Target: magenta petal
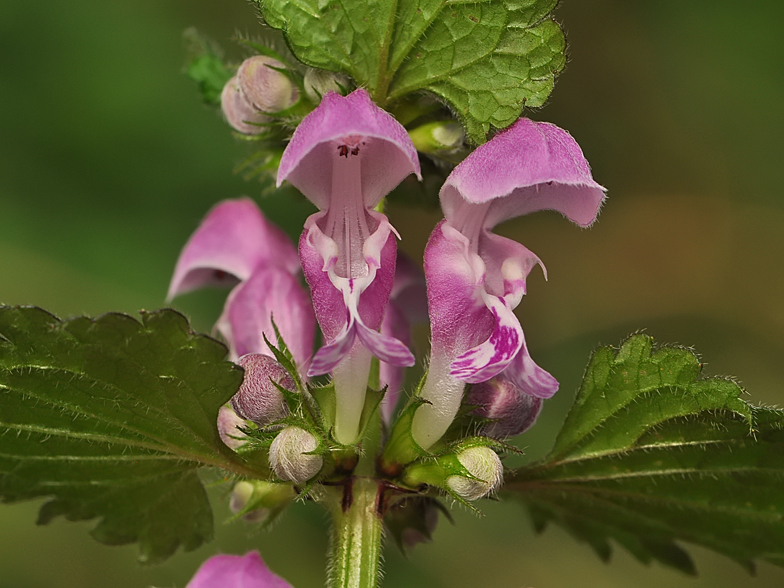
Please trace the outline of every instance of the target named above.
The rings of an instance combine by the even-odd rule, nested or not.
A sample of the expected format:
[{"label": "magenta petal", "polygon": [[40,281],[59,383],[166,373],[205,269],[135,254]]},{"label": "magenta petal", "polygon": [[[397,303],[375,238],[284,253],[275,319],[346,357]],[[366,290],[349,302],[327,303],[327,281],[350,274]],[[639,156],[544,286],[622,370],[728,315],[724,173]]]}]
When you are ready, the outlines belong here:
[{"label": "magenta petal", "polygon": [[529,429],[535,422],[543,406],[543,399],[529,395],[515,386],[505,375],[501,374],[497,377],[483,383],[473,385],[465,400],[466,404],[478,406],[472,414],[494,421],[481,428],[482,434],[496,438],[504,438],[517,435]]},{"label": "magenta petal", "polygon": [[544,399],[552,397],[557,391],[559,387],[558,381],[550,374],[535,363],[529,355],[524,339],[521,348],[504,373],[507,378],[520,390],[529,395]]},{"label": "magenta petal", "polygon": [[[330,279],[328,268],[333,266],[337,258],[337,253],[320,251],[316,247],[311,236],[311,224],[315,224],[313,217],[318,215],[314,215],[307,220],[299,242],[299,252],[302,269],[311,292],[312,304],[320,327],[326,341],[333,341],[344,328],[347,322],[347,312],[341,291],[337,289]],[[326,261],[323,255],[327,256]]]},{"label": "magenta petal", "polygon": [[468,350],[455,359],[451,366],[450,375],[460,380],[470,383],[476,383],[483,382],[493,377],[505,369],[521,349],[523,338],[523,332],[518,320],[511,309],[507,307],[504,301],[492,295],[485,294],[483,298],[495,319],[495,325],[492,333],[488,339],[480,345]]},{"label": "magenta petal", "polygon": [[218,323],[218,328],[230,343],[233,350],[237,356],[253,353],[273,354],[264,341],[264,336],[275,345],[276,337],[273,326],[273,320],[299,368],[304,371],[312,354],[315,332],[315,319],[310,301],[298,279],[286,271],[274,266],[260,265],[248,279],[233,290],[227,301],[224,312]]},{"label": "magenta petal", "polygon": [[482,298],[485,266],[480,257],[471,251],[469,240],[443,220],[434,230],[425,249],[425,274],[427,278],[427,291],[430,317],[433,354],[444,355],[453,359],[488,339],[494,330],[495,318]]},{"label": "magenta petal", "polygon": [[367,349],[376,357],[383,362],[398,366],[409,367],[415,364],[415,358],[406,345],[395,338],[378,332],[367,327],[363,323],[356,323],[357,335]]},{"label": "magenta petal", "polygon": [[[403,385],[405,373],[404,367],[395,365],[382,361],[379,365],[379,378],[381,387],[386,386],[386,391],[381,405],[381,409],[385,422],[390,423],[392,415]],[[411,336],[411,326],[402,310],[392,299],[387,307],[380,331],[386,335],[397,339],[409,347]],[[402,259],[398,256],[398,262]]]},{"label": "magenta petal", "polygon": [[349,318],[344,328],[334,340],[320,348],[314,357],[308,372],[309,377],[326,374],[332,371],[349,352],[353,347],[357,332],[355,323],[353,319]]},{"label": "magenta petal", "polygon": [[[398,250],[394,279],[389,301],[381,327],[381,333],[398,340],[410,348],[412,335],[411,330],[414,324],[427,322],[428,316],[426,283],[423,271],[404,253]],[[386,386],[386,392],[381,405],[382,414],[386,422],[390,423],[399,396],[403,386],[405,371],[402,366],[398,366],[382,361],[379,366],[380,383],[382,387]]]},{"label": "magenta petal", "polygon": [[253,201],[247,198],[221,202],[210,211],[184,248],[178,260],[168,293],[168,299],[203,286],[212,285],[232,285],[248,278],[259,263],[270,261],[292,273],[299,273],[299,264],[295,249],[284,232],[265,219]]},{"label": "magenta petal", "polygon": [[398,250],[394,279],[390,299],[396,302],[399,309],[403,314],[410,325],[428,322],[428,312],[426,282],[423,270],[406,255]]},{"label": "magenta petal", "polygon": [[535,122],[522,117],[510,127],[500,132],[489,141],[479,147],[457,166],[447,179],[441,191],[442,208],[447,219],[453,221],[455,215],[460,215],[463,202],[478,204],[491,203],[483,224],[484,228],[491,228],[504,220],[539,210],[551,209],[560,212],[580,226],[589,226],[595,219],[604,196],[605,189],[592,179],[589,166],[579,146],[567,132],[552,124]]},{"label": "magenta petal", "polygon": [[358,155],[362,160],[361,184],[365,207],[372,208],[407,176],[413,172],[421,179],[418,155],[405,129],[388,113],[374,104],[366,90],[360,88],[345,97],[332,92],[326,94],[317,108],[304,118],[294,133],[283,155],[278,169],[277,184],[288,181],[296,187],[322,210],[329,209],[331,197],[333,164],[340,155],[338,149],[342,143],[359,147]]},{"label": "magenta petal", "polygon": [[229,555],[215,555],[203,563],[195,575],[185,588],[293,588],[290,584],[280,577],[271,572],[265,565],[258,552],[252,551],[243,556]]},{"label": "magenta petal", "polygon": [[413,358],[405,345],[371,333],[380,327],[393,283],[395,270],[396,248],[395,237],[387,220],[382,214],[374,213],[380,220],[377,229],[365,243],[363,249],[367,271],[364,276],[356,278],[342,278],[334,273],[337,245],[322,233],[317,223],[324,213],[318,213],[309,217],[300,241],[300,256],[304,273],[311,290],[315,313],[327,344],[316,355],[310,369],[310,376],[329,372],[351,348],[357,333],[368,348],[405,365],[412,365]]}]

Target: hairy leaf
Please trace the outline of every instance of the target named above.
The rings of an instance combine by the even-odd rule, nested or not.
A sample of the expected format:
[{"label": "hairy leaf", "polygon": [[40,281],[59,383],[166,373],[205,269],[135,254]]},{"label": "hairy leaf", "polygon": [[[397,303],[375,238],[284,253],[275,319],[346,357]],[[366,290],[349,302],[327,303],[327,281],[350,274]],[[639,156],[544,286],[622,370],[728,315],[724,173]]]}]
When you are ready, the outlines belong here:
[{"label": "hairy leaf", "polygon": [[253,470],[220,441],[216,425],[218,409],[234,394],[242,379],[242,370],[224,359],[227,349],[214,339],[192,333],[185,318],[171,309],[142,314],[142,322],[121,314],[109,314],[93,319],[83,317],[64,321],[38,308],[0,307],[0,492],[4,503],[49,496],[40,511],[39,523],[46,523],[59,514],[70,520],[100,519],[91,534],[105,544],[139,543],[141,561],[156,562],[168,557],[180,546],[192,550],[211,538],[213,529],[211,508],[195,470],[201,466],[217,466],[245,475]]},{"label": "hairy leaf", "polygon": [[591,545],[604,560],[609,559],[611,538],[645,563],[653,559],[694,574],[692,559],[675,541],[696,543],[729,556],[753,571],[755,558],[784,566],[784,411],[752,406],[739,398],[742,388],[731,380],[719,378],[701,379],[699,359],[690,350],[673,347],[653,348],[651,337],[637,334],[628,339],[617,352],[608,346],[595,351],[572,409],[549,457],[517,472],[506,487],[525,502],[539,530],[552,520]]},{"label": "hairy leaf", "polygon": [[524,105],[541,106],[551,91],[555,76],[565,65],[565,42],[562,30],[549,16],[558,0],[333,0],[257,0],[266,21],[270,26],[282,30],[294,54],[309,66],[348,73],[360,85],[366,87],[381,106],[417,91],[429,90],[446,102],[459,116],[472,140],[481,144],[492,127],[504,128],[518,118]]}]

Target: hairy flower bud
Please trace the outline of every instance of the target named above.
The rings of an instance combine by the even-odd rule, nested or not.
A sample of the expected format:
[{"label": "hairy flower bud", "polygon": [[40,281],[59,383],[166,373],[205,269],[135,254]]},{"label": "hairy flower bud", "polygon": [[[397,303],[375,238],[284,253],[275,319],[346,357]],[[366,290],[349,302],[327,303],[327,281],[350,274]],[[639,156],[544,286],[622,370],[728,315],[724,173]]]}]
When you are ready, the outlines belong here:
[{"label": "hairy flower bud", "polygon": [[289,485],[260,480],[240,481],[233,487],[229,506],[231,511],[236,514],[242,514],[242,518],[248,522],[255,523],[270,521],[280,513],[296,496],[293,488]]},{"label": "hairy flower bud", "polygon": [[259,55],[247,59],[242,63],[237,72],[237,79],[242,92],[249,103],[256,109],[264,113],[273,113],[284,110],[296,103],[298,99],[298,90],[287,75],[278,70],[285,69],[284,64],[270,57]]},{"label": "hairy flower bud", "polygon": [[244,379],[238,391],[231,400],[231,404],[238,415],[261,426],[265,426],[284,417],[288,413],[288,409],[280,390],[276,387],[275,383],[286,389],[294,391],[295,387],[294,381],[285,368],[273,358],[266,354],[246,354],[238,359],[237,363],[245,369]]},{"label": "hairy flower bud", "polygon": [[323,458],[319,455],[311,454],[319,445],[318,439],[312,434],[304,429],[294,426],[290,426],[283,429],[272,442],[270,449],[270,465],[277,476],[282,480],[301,484],[313,478],[320,470],[323,464]]},{"label": "hairy flower bud", "polygon": [[476,438],[463,441],[463,448],[440,455],[434,459],[420,460],[412,463],[403,471],[402,480],[408,486],[419,489],[424,484],[441,488],[464,500],[476,500],[485,496],[499,486],[502,482],[503,466],[496,452],[486,445],[487,439]]},{"label": "hairy flower bud", "polygon": [[321,99],[327,92],[332,91],[338,93],[342,93],[341,86],[345,89],[348,85],[348,79],[343,75],[317,69],[309,69],[304,76],[304,86],[305,92],[310,100],[316,104],[320,103]]},{"label": "hairy flower bud", "polygon": [[543,403],[543,399],[529,394],[519,388],[502,374],[485,382],[473,385],[468,393],[464,403],[478,406],[472,414],[493,420],[481,429],[481,433],[494,438],[504,438],[520,434],[530,428],[535,422],[541,410]]},{"label": "hairy flower bud", "polygon": [[476,500],[485,496],[500,485],[502,481],[503,467],[499,457],[491,448],[484,446],[475,446],[464,450],[457,455],[458,460],[474,478],[470,478],[460,475],[453,475],[446,479],[447,485],[459,496],[467,500]]},{"label": "hairy flower bud", "polygon": [[244,444],[242,438],[247,436],[238,427],[245,425],[245,421],[230,408],[225,406],[220,408],[217,421],[217,426],[220,438],[229,448],[235,449]]},{"label": "hairy flower bud", "polygon": [[[232,512],[236,514],[245,510],[254,492],[254,487],[251,482],[241,481],[236,484],[232,491],[229,507]],[[255,523],[264,521],[269,515],[269,509],[263,507],[250,511],[243,515],[243,519],[248,522]]]},{"label": "hairy flower bud", "polygon": [[269,117],[261,113],[249,102],[240,88],[236,75],[230,79],[225,85],[221,95],[221,108],[228,123],[236,130],[242,133],[252,135],[261,133],[265,128],[258,125],[268,121]]}]

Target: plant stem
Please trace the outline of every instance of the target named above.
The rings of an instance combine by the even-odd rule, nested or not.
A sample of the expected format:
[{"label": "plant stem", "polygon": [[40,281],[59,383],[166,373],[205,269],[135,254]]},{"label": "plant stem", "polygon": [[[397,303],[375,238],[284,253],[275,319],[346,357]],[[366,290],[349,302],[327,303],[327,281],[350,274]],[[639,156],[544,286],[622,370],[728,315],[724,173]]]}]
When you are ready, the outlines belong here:
[{"label": "plant stem", "polygon": [[381,551],[382,519],[377,513],[378,482],[370,478],[358,477],[351,480],[344,486],[342,498],[332,501],[333,528],[332,543],[332,556],[328,588],[377,588],[379,581],[379,566]]}]

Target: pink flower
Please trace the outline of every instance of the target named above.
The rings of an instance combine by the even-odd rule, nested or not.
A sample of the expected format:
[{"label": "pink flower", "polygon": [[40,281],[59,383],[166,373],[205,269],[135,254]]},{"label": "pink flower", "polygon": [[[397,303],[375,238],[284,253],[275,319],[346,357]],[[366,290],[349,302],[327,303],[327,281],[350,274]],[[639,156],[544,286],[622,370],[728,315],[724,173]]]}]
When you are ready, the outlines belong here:
[{"label": "pink flower", "polygon": [[557,390],[558,382],[530,358],[522,329],[513,311],[526,292],[525,279],[535,265],[543,266],[538,257],[520,244],[491,233],[493,227],[505,220],[540,210],[554,209],[580,226],[587,227],[595,220],[604,197],[604,189],[592,179],[589,167],[578,145],[568,133],[551,124],[521,119],[477,149],[450,173],[439,194],[445,219],[432,233],[425,252],[425,272],[427,280],[432,342],[431,358],[427,380],[421,396],[431,403],[420,408],[413,422],[414,437],[423,448],[428,448],[442,436],[457,413],[466,383],[484,382],[503,372],[505,379],[525,394],[539,398],[551,397]]},{"label": "pink flower", "polygon": [[270,571],[266,566],[257,551],[252,551],[243,556],[231,555],[216,555],[204,562],[195,575],[185,588],[293,588],[290,584]]},{"label": "pink flower", "polygon": [[[395,274],[390,298],[381,327],[381,333],[394,337],[410,347],[412,325],[428,322],[427,300],[425,276],[419,267],[409,258],[398,251]],[[381,406],[381,411],[385,421],[390,424],[403,385],[405,374],[405,368],[381,361],[380,368],[380,384],[387,387]]]},{"label": "pink flower", "polygon": [[216,326],[228,341],[233,359],[248,353],[271,354],[262,336],[275,343],[273,319],[300,369],[305,371],[312,354],[315,331],[315,319],[310,302],[298,278],[300,267],[295,247],[281,230],[268,221],[250,199],[226,200],[212,209],[185,246],[177,263],[168,294],[168,299],[203,286],[234,286]]},{"label": "pink flower", "polygon": [[412,172],[420,176],[418,156],[405,129],[390,115],[375,105],[365,90],[359,89],[346,97],[330,92],[325,95],[320,105],[304,119],[295,132],[281,159],[277,182],[289,181],[321,210],[307,219],[299,248],[302,266],[311,291],[316,316],[327,343],[317,352],[310,366],[309,375],[332,373],[338,398],[335,432],[340,443],[352,443],[356,438],[370,368],[371,354],[392,365],[412,366],[414,358],[406,346],[395,338],[378,332],[391,291],[395,269],[396,246],[395,233],[386,216],[373,210],[383,197]]}]

